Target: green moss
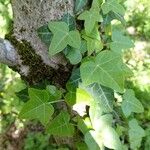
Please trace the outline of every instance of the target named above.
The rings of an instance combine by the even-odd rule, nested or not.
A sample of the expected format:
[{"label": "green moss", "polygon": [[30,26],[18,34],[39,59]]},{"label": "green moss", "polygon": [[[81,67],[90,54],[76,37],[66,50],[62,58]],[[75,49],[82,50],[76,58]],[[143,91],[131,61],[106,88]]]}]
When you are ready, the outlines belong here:
[{"label": "green moss", "polygon": [[20,69],[20,66],[17,66],[11,67],[13,70],[19,72],[21,75],[22,79],[26,81],[30,84],[35,84],[41,82],[43,80],[51,80],[54,74],[54,69],[47,65],[43,62],[41,56],[40,56],[36,54],[34,49],[31,47],[30,43],[24,40],[20,41],[19,41],[13,36],[13,32],[11,31],[10,33],[5,36],[5,38],[9,40],[16,49],[22,61],[23,66],[24,65],[29,66],[29,72],[28,76],[23,76],[25,75],[21,74],[19,67]]}]

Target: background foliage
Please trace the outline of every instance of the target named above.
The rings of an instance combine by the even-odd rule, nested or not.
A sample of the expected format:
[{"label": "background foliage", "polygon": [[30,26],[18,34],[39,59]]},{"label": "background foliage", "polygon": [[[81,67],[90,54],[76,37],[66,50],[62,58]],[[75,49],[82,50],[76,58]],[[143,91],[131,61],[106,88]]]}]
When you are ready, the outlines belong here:
[{"label": "background foliage", "polygon": [[[124,58],[126,62],[132,70],[134,74],[134,77],[129,79],[126,83],[126,88],[133,88],[135,92],[136,97],[140,100],[144,107],[144,113],[136,115],[136,117],[139,121],[141,127],[146,130],[146,135],[142,142],[141,149],[150,150],[150,88],[150,28],[150,5],[149,0],[128,0],[124,3],[127,8],[126,14],[127,24],[127,30],[129,34],[135,41],[135,47],[129,51],[125,52]],[[0,148],[5,149],[3,148],[9,149],[13,148],[18,149],[22,147],[27,150],[34,149],[40,149],[38,150],[46,149],[50,149],[56,146],[51,144],[51,139],[49,134],[45,135],[43,132],[43,127],[36,122],[32,123],[30,122],[23,124],[23,121],[18,119],[18,114],[20,110],[23,105],[23,101],[19,100],[15,93],[25,88],[25,84],[20,80],[19,75],[12,71],[6,66],[1,64],[0,67],[0,129]],[[2,38],[9,29],[12,17],[11,9],[9,0],[0,0],[0,34]],[[129,124],[130,127],[133,123],[136,127],[136,121],[132,120]],[[124,129],[120,129],[118,126],[118,133],[124,132]],[[142,136],[142,130],[139,134]],[[130,134],[135,131],[131,130]],[[24,101],[28,98],[24,97]]]}]

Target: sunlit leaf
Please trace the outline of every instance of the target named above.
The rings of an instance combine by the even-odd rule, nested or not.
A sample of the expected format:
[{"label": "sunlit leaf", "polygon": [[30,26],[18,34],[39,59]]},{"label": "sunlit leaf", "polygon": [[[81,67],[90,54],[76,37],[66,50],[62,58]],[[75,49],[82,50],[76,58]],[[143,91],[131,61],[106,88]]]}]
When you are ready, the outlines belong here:
[{"label": "sunlit leaf", "polygon": [[45,90],[39,90],[30,88],[28,91],[29,93],[30,100],[26,103],[25,104],[20,113],[20,117],[22,118],[29,119],[37,119],[41,121],[45,126],[51,118],[52,114],[54,113],[54,109],[52,105],[50,104],[49,99],[49,95],[47,91]]},{"label": "sunlit leaf", "polygon": [[102,9],[103,13],[106,14],[110,12],[111,11],[115,12],[116,13],[120,13],[118,14],[124,15],[125,11],[125,10],[122,5],[118,3],[118,0],[107,0],[104,4],[103,2]]},{"label": "sunlit leaf", "polygon": [[94,61],[87,61],[82,63],[80,68],[81,74],[81,78],[83,82],[85,85],[89,85],[95,82],[105,86],[113,89],[117,91],[122,93],[124,90],[124,81],[127,74],[125,74],[126,71],[124,70],[130,70],[126,67],[124,67],[125,65],[122,60],[121,56],[116,54],[116,53],[108,51],[102,51],[104,52],[100,52],[95,58]]},{"label": "sunlit leaf", "polygon": [[94,52],[98,52],[102,50],[103,48],[103,44],[101,40],[100,35],[98,28],[98,27],[96,24],[91,33],[87,34],[88,33],[83,33],[82,37],[87,41],[87,47],[88,55],[90,55]]},{"label": "sunlit leaf", "polygon": [[102,137],[105,148],[106,147],[110,149],[121,150],[122,149],[122,145],[120,141],[119,137],[117,133],[112,127],[108,126],[107,126],[103,129],[102,133]]},{"label": "sunlit leaf", "polygon": [[102,17],[99,13],[99,12],[93,9],[90,9],[88,12],[87,10],[83,12],[83,13],[79,15],[78,19],[80,20],[84,20],[84,25],[86,34],[87,33],[91,33],[94,28],[94,25],[95,27],[96,23],[101,22],[103,21]]},{"label": "sunlit leaf", "polygon": [[49,22],[48,26],[52,33],[53,33],[53,37],[51,41],[50,47],[49,48],[49,52],[50,56],[54,55],[60,52],[64,49],[65,49],[67,45],[71,45],[70,46],[78,49],[79,48],[80,48],[81,41],[79,32],[77,30],[69,31],[69,29],[68,25],[64,22]]},{"label": "sunlit leaf", "polygon": [[118,53],[121,53],[121,50],[124,49],[128,49],[134,47],[134,45],[130,38],[126,36],[122,35],[122,33],[118,31],[113,31],[112,34],[112,41],[114,41],[110,44],[110,48],[114,51]]}]

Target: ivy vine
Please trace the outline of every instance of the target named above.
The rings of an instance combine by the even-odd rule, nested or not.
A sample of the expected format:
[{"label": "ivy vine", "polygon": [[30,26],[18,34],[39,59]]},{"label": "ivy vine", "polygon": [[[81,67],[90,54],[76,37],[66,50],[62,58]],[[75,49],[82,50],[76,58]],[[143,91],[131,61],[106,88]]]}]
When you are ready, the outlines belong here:
[{"label": "ivy vine", "polygon": [[[20,118],[27,119],[37,119],[45,126],[46,132],[54,136],[66,137],[73,137],[76,133],[80,132],[75,149],[80,150],[104,150],[106,146],[108,149],[123,150],[130,148],[134,150],[140,147],[142,138],[145,136],[145,132],[140,126],[134,116],[137,113],[142,113],[144,109],[140,101],[136,98],[132,89],[125,89],[124,83],[126,78],[132,75],[132,71],[128,67],[123,60],[123,50],[131,48],[135,45],[125,33],[124,28],[125,22],[124,18],[125,10],[122,4],[117,0],[93,0],[91,4],[88,0],[76,0],[74,12],[74,16],[68,13],[63,16],[61,20],[57,21],[52,21],[38,29],[38,34],[41,39],[49,48],[49,58],[59,53],[63,53],[70,64],[75,65],[71,76],[66,85],[66,89],[59,89],[53,85],[47,85],[45,89],[42,90],[34,88],[28,88],[29,100],[24,105],[20,113]],[[69,108],[61,111],[55,108],[56,104],[64,101]],[[113,20],[117,20],[122,24],[117,29],[117,25],[113,24]],[[74,110],[76,115],[72,114],[70,110]]]}]

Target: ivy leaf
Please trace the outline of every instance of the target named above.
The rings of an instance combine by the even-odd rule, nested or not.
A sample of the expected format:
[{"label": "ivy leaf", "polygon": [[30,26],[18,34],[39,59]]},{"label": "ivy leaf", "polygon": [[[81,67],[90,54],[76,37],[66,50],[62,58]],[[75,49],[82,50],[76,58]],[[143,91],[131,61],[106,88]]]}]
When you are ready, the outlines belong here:
[{"label": "ivy leaf", "polygon": [[75,3],[75,13],[78,13],[79,12],[87,5],[88,1],[89,0],[76,0]]},{"label": "ivy leaf", "polygon": [[68,104],[72,106],[75,104],[76,100],[76,88],[77,88],[80,81],[81,81],[80,72],[79,68],[75,69],[73,69],[71,76],[69,80],[66,85],[66,87],[68,91],[66,95],[65,94],[65,99]]},{"label": "ivy leaf", "polygon": [[68,45],[72,47],[77,48],[77,49],[80,48],[81,42],[81,40],[79,32],[75,30],[73,31],[69,31],[69,29],[68,25],[64,22],[50,22],[48,25],[49,28],[53,34],[54,34],[49,48],[49,52],[50,56],[54,55],[60,52]]},{"label": "ivy leaf", "polygon": [[118,31],[113,31],[112,34],[112,41],[114,41],[110,44],[110,48],[114,51],[118,53],[120,53],[122,49],[128,49],[134,47],[134,45],[130,38],[126,36],[122,35],[122,33]]},{"label": "ivy leaf", "polygon": [[111,88],[116,91],[122,93],[124,90],[124,83],[125,77],[129,74],[130,70],[126,67],[122,60],[121,56],[113,52],[109,51],[102,51],[104,52],[100,52],[95,58],[94,61],[87,61],[82,63],[80,69],[81,74],[81,78],[83,82],[85,85],[89,85],[95,82],[107,87]]},{"label": "ivy leaf", "polygon": [[78,16],[79,21],[80,20],[84,20],[84,22],[85,32],[89,34],[90,33],[91,33],[94,28],[96,24],[96,23],[101,22],[103,21],[102,17],[99,13],[99,12],[93,9],[90,9],[88,12],[87,10],[83,12],[83,13]]},{"label": "ivy leaf", "polygon": [[119,137],[117,133],[112,127],[108,126],[107,125],[104,129],[103,127],[102,136],[104,146],[110,149],[122,150],[120,149],[122,149],[122,145],[120,141]]},{"label": "ivy leaf", "polygon": [[[108,88],[96,83],[93,84],[89,86],[88,87],[87,89],[88,91],[94,99],[100,109],[102,113],[109,113],[113,111],[113,103],[114,97],[113,93],[114,94],[112,89]],[[94,103],[91,104],[91,105],[92,106]],[[101,114],[100,112],[99,114]],[[94,114],[94,111],[93,112]]]},{"label": "ivy leaf", "polygon": [[51,85],[48,85],[46,88],[46,89],[49,93],[49,97],[50,101],[56,101],[60,99],[61,99],[62,94],[60,90],[58,90],[55,86]]},{"label": "ivy leaf", "polygon": [[102,115],[101,108],[102,107],[99,107],[96,103],[95,108],[95,110],[93,106],[94,106],[93,103],[90,108],[90,112],[88,113],[90,113],[90,117],[92,124],[93,129],[98,132],[102,132],[103,129],[107,126],[111,126],[113,119],[112,115],[110,114]]},{"label": "ivy leaf", "polygon": [[46,125],[50,119],[53,113],[54,113],[54,109],[52,105],[49,102],[49,95],[47,91],[45,90],[39,90],[31,88],[28,91],[30,99],[23,107],[19,115],[21,118],[30,119],[37,119],[44,125]]},{"label": "ivy leaf", "polygon": [[113,19],[116,19],[119,20],[125,27],[126,23],[126,22],[123,16],[119,14],[112,11],[110,11],[104,18],[103,24],[105,25],[103,26],[109,25]]},{"label": "ivy leaf", "polygon": [[74,65],[79,63],[79,61],[80,63],[82,59],[82,55],[79,49],[71,48],[69,52],[68,50],[68,55],[67,53],[66,58],[68,58],[70,62],[70,63]]},{"label": "ivy leaf", "polygon": [[87,34],[83,32],[83,33],[82,37],[87,41],[87,45],[88,55],[91,55],[94,51],[97,52],[101,51],[103,48],[103,43],[101,41],[100,35],[98,30],[98,26],[96,25],[90,34]]},{"label": "ivy leaf", "polygon": [[77,125],[79,130],[85,135],[88,131],[92,129],[92,127],[91,122],[89,117],[87,117],[83,119],[82,120],[79,116],[78,118],[78,124]]},{"label": "ivy leaf", "polygon": [[54,118],[47,127],[47,132],[53,135],[64,136],[73,136],[74,132],[74,127],[73,125],[69,123],[70,119],[70,115],[66,112],[62,111],[59,115]]},{"label": "ivy leaf", "polygon": [[137,120],[135,119],[133,119],[129,121],[129,136],[130,148],[134,150],[140,148],[142,139],[145,135],[145,133],[144,129],[139,126]]},{"label": "ivy leaf", "polygon": [[[101,141],[100,138],[99,138],[94,130],[91,130],[87,132],[84,137],[85,142],[87,145],[89,149],[90,150],[100,150],[100,146],[98,145],[101,145]],[[97,139],[99,139],[97,144],[96,138]]]},{"label": "ivy leaf", "polygon": [[76,28],[76,22],[74,17],[68,13],[64,14],[64,16],[62,17],[62,21],[66,23],[68,26],[70,31],[71,30],[75,30]]},{"label": "ivy leaf", "polygon": [[50,43],[52,38],[52,34],[49,29],[48,26],[49,25],[43,25],[45,26],[41,26],[40,29],[39,27],[37,31],[38,35],[44,43],[45,43],[48,47]]},{"label": "ivy leaf", "polygon": [[106,14],[110,12],[111,11],[115,12],[116,13],[120,13],[118,14],[124,15],[125,11],[125,10],[121,4],[119,4],[117,0],[107,0],[106,2],[102,4],[102,10],[104,14]]},{"label": "ivy leaf", "polygon": [[144,111],[144,109],[140,101],[136,98],[133,90],[129,89],[128,89],[123,96],[123,101],[121,107],[123,112],[126,117],[129,117],[130,116],[132,112],[139,113],[145,112]]}]

